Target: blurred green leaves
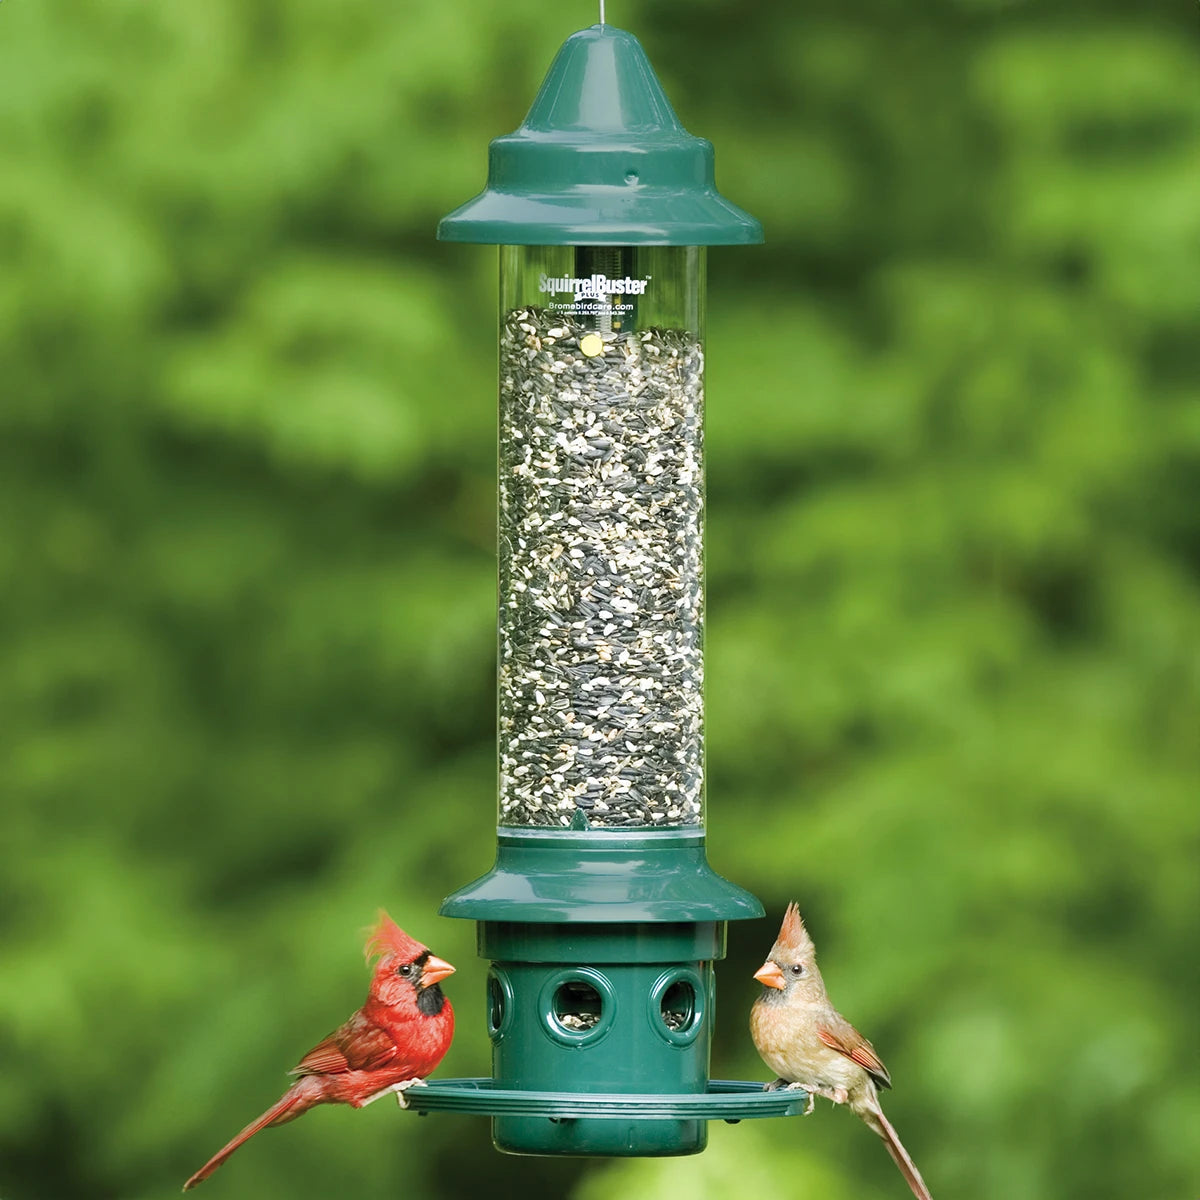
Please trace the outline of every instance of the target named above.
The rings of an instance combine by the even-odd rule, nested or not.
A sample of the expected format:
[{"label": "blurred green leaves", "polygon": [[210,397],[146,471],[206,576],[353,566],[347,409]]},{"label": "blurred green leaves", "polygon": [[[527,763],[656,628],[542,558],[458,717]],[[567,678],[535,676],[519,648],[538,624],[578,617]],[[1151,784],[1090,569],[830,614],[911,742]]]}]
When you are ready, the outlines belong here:
[{"label": "blurred green leaves", "polygon": [[[873,1038],[897,1080],[888,1109],[939,1197],[1175,1197],[1196,1194],[1197,918],[1200,913],[1200,398],[1197,48],[1171,26],[1172,6],[980,3],[751,5],[645,0],[608,15],[640,35],[687,127],[715,141],[721,190],[765,221],[770,247],[710,255],[708,741],[710,852],[716,866],[764,897],[771,921],[730,931],[713,1074],[765,1078],[743,1027],[757,968],[785,900],[798,899],[816,937],[835,1001]],[[437,901],[490,862],[494,797],[494,255],[434,242],[435,220],[482,185],[487,140],[516,126],[561,39],[588,19],[529,1],[391,7],[306,0],[172,5],[6,0],[0,10],[0,1185],[6,1200],[162,1196],[278,1093],[287,1067],[362,1000],[358,933],[380,905],[460,968],[449,988],[461,1018],[446,1074],[486,1073],[481,971],[470,929],[434,917]],[[261,1138],[208,1185],[231,1196],[542,1191],[590,1200],[621,1194],[895,1196],[902,1185],[874,1138],[843,1112],[713,1129],[711,1150],[692,1161],[552,1164],[492,1156],[483,1123],[401,1117],[381,1104],[363,1113],[324,1111]]]}]

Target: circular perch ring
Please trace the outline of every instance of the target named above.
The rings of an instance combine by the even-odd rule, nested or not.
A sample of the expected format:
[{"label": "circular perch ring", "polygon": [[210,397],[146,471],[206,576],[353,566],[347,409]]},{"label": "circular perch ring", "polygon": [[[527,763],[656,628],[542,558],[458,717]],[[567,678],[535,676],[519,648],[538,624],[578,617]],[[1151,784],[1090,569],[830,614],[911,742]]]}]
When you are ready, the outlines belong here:
[{"label": "circular perch ring", "polygon": [[407,1093],[408,1107],[418,1113],[449,1112],[504,1116],[546,1117],[561,1120],[596,1118],[647,1120],[735,1120],[798,1115],[804,1111],[808,1097],[804,1091],[780,1089],[766,1092],[761,1082],[710,1080],[708,1093],[666,1094],[580,1094],[495,1088],[490,1077],[434,1080]]}]

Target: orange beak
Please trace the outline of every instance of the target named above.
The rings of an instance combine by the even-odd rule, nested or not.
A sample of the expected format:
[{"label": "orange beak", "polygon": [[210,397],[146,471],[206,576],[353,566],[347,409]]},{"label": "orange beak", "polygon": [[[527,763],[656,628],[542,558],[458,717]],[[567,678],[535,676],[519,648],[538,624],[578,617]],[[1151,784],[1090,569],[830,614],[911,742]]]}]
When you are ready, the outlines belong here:
[{"label": "orange beak", "polygon": [[768,960],[754,975],[755,979],[760,981],[766,986],[782,990],[785,986],[785,979],[781,969],[774,961]]},{"label": "orange beak", "polygon": [[427,987],[437,983],[455,972],[455,968],[447,962],[431,954],[422,968],[421,985]]}]

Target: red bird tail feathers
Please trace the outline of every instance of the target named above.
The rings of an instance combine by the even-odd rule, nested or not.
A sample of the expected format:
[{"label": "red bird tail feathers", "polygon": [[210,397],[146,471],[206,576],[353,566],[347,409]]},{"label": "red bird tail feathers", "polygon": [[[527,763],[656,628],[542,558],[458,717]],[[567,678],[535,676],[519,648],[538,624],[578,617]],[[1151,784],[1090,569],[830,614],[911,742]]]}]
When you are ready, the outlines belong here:
[{"label": "red bird tail feathers", "polygon": [[256,1133],[269,1126],[285,1123],[296,1118],[320,1101],[321,1095],[319,1087],[314,1090],[311,1079],[306,1078],[298,1081],[270,1108],[241,1131],[184,1184],[183,1191],[189,1190],[205,1180],[219,1168],[231,1155]]}]

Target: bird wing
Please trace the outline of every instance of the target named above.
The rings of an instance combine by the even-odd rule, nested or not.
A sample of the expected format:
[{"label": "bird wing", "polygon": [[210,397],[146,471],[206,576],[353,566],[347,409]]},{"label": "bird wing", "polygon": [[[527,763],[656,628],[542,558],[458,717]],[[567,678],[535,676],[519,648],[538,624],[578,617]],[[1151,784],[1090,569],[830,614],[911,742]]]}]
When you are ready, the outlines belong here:
[{"label": "bird wing", "polygon": [[368,1019],[360,1011],[305,1054],[298,1065],[289,1073],[303,1075],[341,1074],[348,1071],[377,1070],[389,1065],[398,1055],[398,1049],[391,1035]]},{"label": "bird wing", "polygon": [[867,1071],[880,1087],[891,1088],[890,1077],[883,1063],[869,1042],[848,1022],[841,1020],[838,1024],[825,1026],[818,1029],[818,1036],[825,1045],[849,1058]]}]

